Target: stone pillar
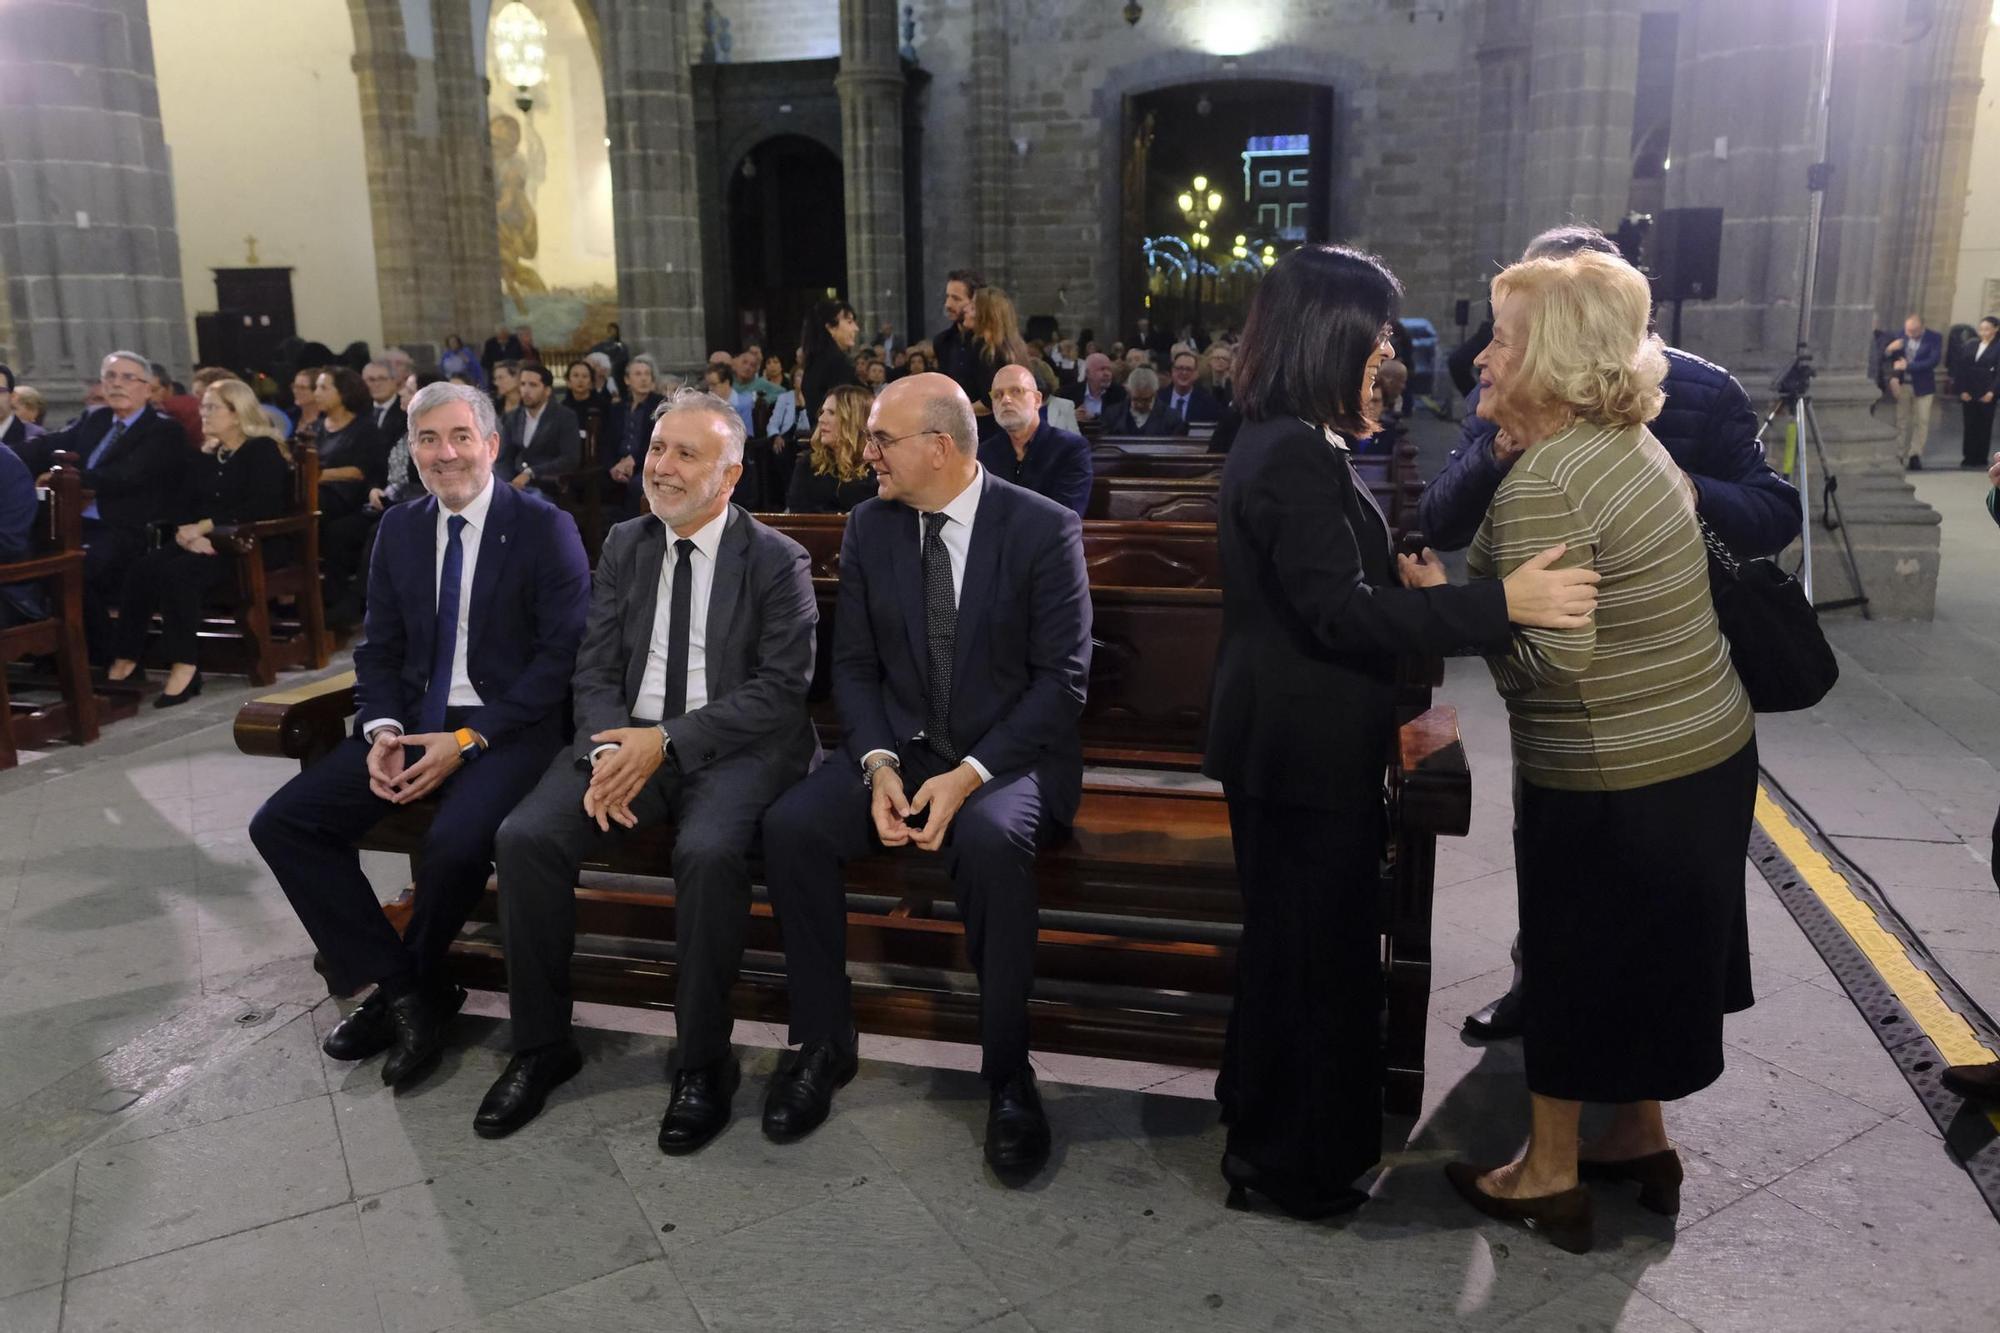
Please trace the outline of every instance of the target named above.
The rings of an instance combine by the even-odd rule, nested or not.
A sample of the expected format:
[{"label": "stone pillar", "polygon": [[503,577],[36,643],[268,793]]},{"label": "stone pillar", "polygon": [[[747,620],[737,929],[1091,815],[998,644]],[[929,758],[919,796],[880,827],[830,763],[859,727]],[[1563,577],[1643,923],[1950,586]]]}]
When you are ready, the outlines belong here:
[{"label": "stone pillar", "polygon": [[1013,158],[1008,109],[1008,36],[1011,5],[1005,0],[974,0],[972,18],[971,90],[969,123],[974,213],[975,265],[988,283],[1008,287],[1009,211]]},{"label": "stone pillar", "polygon": [[[493,177],[485,127],[484,100],[475,77],[469,15],[459,0],[427,0],[412,7],[399,0],[348,0],[357,43],[353,62],[360,99],[385,344],[402,346],[422,360],[432,360],[449,332],[476,344],[499,320],[499,273]],[[405,15],[426,26],[420,46],[433,54],[425,60],[412,55]]]},{"label": "stone pillar", "polygon": [[661,359],[663,368],[687,375],[700,366],[705,356],[694,119],[685,13],[680,5],[635,4],[628,0],[596,0],[604,73],[612,181],[618,295],[624,341]]},{"label": "stone pillar", "polygon": [[126,347],[164,362],[184,376],[191,368],[171,170],[162,128],[145,0],[50,0],[6,11],[7,38],[0,42],[0,274],[6,285],[4,348],[21,379],[43,389],[59,422],[107,351]]},{"label": "stone pillar", "polygon": [[905,81],[898,48],[898,11],[894,0],[840,0],[841,64],[835,83],[841,106],[848,270],[848,300],[854,307],[866,338],[886,319],[901,330],[905,321],[904,179],[903,108]]},{"label": "stone pillar", "polygon": [[1482,27],[1474,54],[1476,80],[1474,160],[1469,165],[1473,184],[1472,273],[1476,287],[1495,272],[1492,266],[1516,258],[1526,237],[1541,227],[1528,225],[1524,218],[1523,193],[1527,168],[1532,33],[1524,0],[1492,0],[1484,9]]},{"label": "stone pillar", "polygon": [[1532,58],[1527,104],[1529,137],[1521,215],[1511,220],[1508,251],[1515,254],[1535,233],[1572,220],[1614,230],[1628,204],[1631,181],[1631,143],[1638,69],[1640,0],[1540,0],[1532,28]]},{"label": "stone pillar", "polygon": [[[1668,206],[1725,206],[1720,296],[1685,308],[1683,341],[1689,349],[1731,367],[1763,408],[1770,403],[1773,375],[1790,363],[1796,351],[1798,308],[1810,199],[1806,184],[1826,19],[1824,0],[1773,0],[1752,6],[1729,0],[1688,0],[1682,10]],[[1811,348],[1819,373],[1813,397],[1827,458],[1809,453],[1815,595],[1822,602],[1850,592],[1839,536],[1817,522],[1827,473],[1839,478],[1837,494],[1874,615],[1928,619],[1934,606],[1938,551],[1937,514],[1916,500],[1890,450],[1890,416],[1869,413],[1878,393],[1864,375],[1883,282],[1885,221],[1902,205],[1892,189],[1891,166],[1903,147],[1894,102],[1904,86],[1901,7],[1848,2],[1840,9],[1828,158],[1836,168],[1826,202]]]}]

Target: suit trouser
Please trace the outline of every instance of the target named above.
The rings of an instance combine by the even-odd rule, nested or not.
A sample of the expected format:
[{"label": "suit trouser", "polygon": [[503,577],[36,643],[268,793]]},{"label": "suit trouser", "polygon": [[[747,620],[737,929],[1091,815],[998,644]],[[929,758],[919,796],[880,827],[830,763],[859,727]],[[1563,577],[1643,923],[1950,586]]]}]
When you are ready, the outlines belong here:
[{"label": "suit trouser", "polygon": [[84,521],[86,552],[84,571],[84,619],[88,655],[93,663],[109,663],[115,648],[110,608],[119,604],[128,570],[146,552],[146,531],[109,526],[96,519]]},{"label": "suit trouser", "polygon": [[236,563],[220,556],[202,555],[176,547],[147,551],[128,567],[120,600],[120,616],[115,630],[116,656],[137,662],[143,658],[151,619],[156,608],[162,616],[161,654],[170,663],[195,664],[203,603],[210,591],[232,582]]},{"label": "suit trouser", "polygon": [[[447,778],[416,860],[413,912],[403,937],[397,937],[360,865],[356,841],[396,806],[370,791],[366,769],[367,742],[351,737],[274,794],[252,819],[249,832],[323,957],[331,990],[348,995],[370,981],[398,986],[437,981],[444,955],[483,892],[492,862],[495,833],[506,816],[534,786],[557,742],[506,738]],[[446,727],[461,727],[472,709],[447,709]]]},{"label": "suit trouser", "polygon": [[[780,798],[765,817],[765,858],[770,894],[784,932],[791,1014],[790,1041],[846,1040],[853,1021],[846,962],[845,863],[881,851],[870,813],[870,794],[852,760],[838,754]],[[981,989],[982,1076],[991,1082],[1009,1076],[1028,1064],[1028,1015],[1038,920],[1033,869],[1037,848],[1051,828],[1035,771],[1000,773],[973,793],[955,816],[942,851],[965,928],[967,948]],[[905,792],[911,796],[928,776],[951,767],[917,744],[901,748]]]},{"label": "suit trouser", "polygon": [[1991,463],[1992,440],[1997,404],[1975,401],[1961,404],[1963,415],[1962,463],[1968,466],[1988,467]]},{"label": "suit trouser", "polygon": [[1905,380],[1894,381],[1897,459],[1899,465],[1908,458],[1919,457],[1924,453],[1930,432],[1931,418],[1936,399],[1934,394],[1915,395]]},{"label": "suit trouser", "polygon": [[[678,960],[675,1007],[681,1067],[694,1069],[728,1056],[732,1026],[729,1001],[743,952],[751,899],[748,856],[760,816],[782,785],[759,756],[737,755],[683,776],[672,762],[662,766],[631,804],[641,826],[673,817],[676,825],[671,871],[675,884],[675,932]],[[580,863],[604,842],[624,836],[617,824],[607,834],[584,812],[582,800],[591,778],[565,750],[550,764],[530,794],[500,827],[497,844],[500,902],[515,1050],[524,1051],[568,1038],[572,1014],[570,969],[576,931],[575,887]]]}]

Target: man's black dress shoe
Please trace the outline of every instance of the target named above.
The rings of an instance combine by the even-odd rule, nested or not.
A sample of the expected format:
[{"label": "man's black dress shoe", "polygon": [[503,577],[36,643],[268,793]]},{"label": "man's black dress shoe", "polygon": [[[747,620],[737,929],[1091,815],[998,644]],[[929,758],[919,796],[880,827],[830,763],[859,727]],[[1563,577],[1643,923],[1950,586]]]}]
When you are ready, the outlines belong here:
[{"label": "man's black dress shoe", "polygon": [[844,1047],[831,1040],[808,1042],[795,1052],[788,1052],[781,1060],[769,1086],[762,1119],[764,1134],[775,1142],[792,1142],[813,1131],[827,1118],[835,1090],[851,1081],[857,1072],[858,1058],[852,1046]]},{"label": "man's black dress shoe", "polygon": [[382,1082],[393,1088],[402,1089],[416,1082],[436,1064],[444,1049],[446,1032],[455,1011],[446,1007],[443,998],[420,989],[391,998],[386,1005],[386,1015],[393,1039],[382,1067]]},{"label": "man's black dress shoe", "polygon": [[1518,992],[1511,990],[1504,995],[1466,1017],[1463,1024],[1463,1032],[1479,1040],[1488,1041],[1509,1039],[1519,1037],[1522,1031],[1521,999]]},{"label": "man's black dress shoe", "polygon": [[[360,1061],[386,1050],[394,1044],[395,1036],[388,1019],[386,998],[378,989],[336,1024],[323,1040],[322,1049],[331,1058],[344,1061]],[[447,1016],[458,1013],[467,997],[465,989],[452,984],[435,1000]]]},{"label": "man's black dress shoe", "polygon": [[515,1055],[484,1097],[475,1115],[474,1129],[481,1138],[502,1138],[522,1128],[541,1112],[550,1093],[580,1072],[583,1057],[573,1041],[566,1040]]},{"label": "man's black dress shoe", "polygon": [[1989,1106],[2000,1106],[2000,1062],[1983,1063],[1948,1067],[1940,1077],[1945,1087],[1964,1098]]},{"label": "man's black dress shoe", "polygon": [[673,1078],[670,1100],[660,1126],[657,1146],[667,1155],[682,1155],[694,1152],[712,1140],[730,1121],[731,1101],[740,1083],[741,1069],[739,1059],[731,1055],[698,1068],[677,1070]]},{"label": "man's black dress shoe", "polygon": [[1025,1067],[996,1084],[991,1093],[985,1143],[985,1158],[998,1175],[1018,1177],[1031,1176],[1042,1168],[1050,1153],[1051,1135],[1032,1069]]}]

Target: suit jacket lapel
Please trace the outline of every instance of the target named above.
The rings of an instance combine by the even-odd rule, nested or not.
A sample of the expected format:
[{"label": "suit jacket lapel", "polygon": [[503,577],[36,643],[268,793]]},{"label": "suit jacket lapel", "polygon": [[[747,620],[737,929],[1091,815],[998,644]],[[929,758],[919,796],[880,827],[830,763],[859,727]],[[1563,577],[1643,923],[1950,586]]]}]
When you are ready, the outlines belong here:
[{"label": "suit jacket lapel", "polygon": [[710,697],[717,697],[736,683],[718,679],[718,668],[725,659],[724,648],[738,605],[744,570],[747,564],[749,540],[748,518],[732,505],[720,540],[712,582],[705,635],[705,659]]},{"label": "suit jacket lapel", "polygon": [[412,568],[422,580],[415,604],[422,612],[408,628],[409,660],[421,664],[427,673],[433,658],[437,609],[439,548],[437,530],[438,500],[433,496],[426,496],[418,507],[423,527],[416,539],[423,558],[420,568]]},{"label": "suit jacket lapel", "polygon": [[1006,510],[996,481],[990,472],[982,475],[982,493],[975,515],[958,602],[959,611],[954,647],[954,680],[963,678],[965,664],[971,657],[975,640],[979,638],[989,618],[985,613],[989,603],[1000,551],[1006,539]]},{"label": "suit jacket lapel", "polygon": [[626,653],[625,692],[628,710],[635,708],[647,661],[666,547],[666,525],[656,518],[644,525],[634,551],[630,576],[634,582],[626,595],[624,645]]},{"label": "suit jacket lapel", "polygon": [[901,604],[910,653],[918,672],[927,671],[926,624],[923,582],[921,524],[917,511],[899,503],[893,511],[890,563],[898,598]]},{"label": "suit jacket lapel", "polygon": [[509,563],[510,539],[521,505],[518,492],[496,477],[485,529],[480,533],[478,558],[475,566],[468,623],[468,653],[475,657],[479,654],[482,632],[498,588],[505,580],[505,566]]},{"label": "suit jacket lapel", "polygon": [[1386,551],[1390,546],[1390,527],[1365,479],[1355,469],[1351,452],[1342,449],[1340,453],[1344,465],[1347,469],[1351,486],[1358,497],[1363,515],[1372,515],[1379,528],[1379,537],[1374,544]]}]

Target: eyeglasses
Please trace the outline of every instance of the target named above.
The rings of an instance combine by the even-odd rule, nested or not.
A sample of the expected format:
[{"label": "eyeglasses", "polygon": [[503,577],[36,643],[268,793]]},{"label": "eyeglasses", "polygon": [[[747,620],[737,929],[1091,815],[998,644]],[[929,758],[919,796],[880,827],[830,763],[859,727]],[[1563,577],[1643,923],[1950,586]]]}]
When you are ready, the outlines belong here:
[{"label": "eyeglasses", "polygon": [[922,430],[898,436],[885,436],[877,432],[869,432],[864,437],[864,446],[875,449],[878,453],[885,452],[892,445],[909,438],[927,435],[943,435],[948,433],[934,430]]},{"label": "eyeglasses", "polygon": [[106,371],[101,378],[105,383],[131,383],[136,384],[149,382],[150,377],[136,372],[126,372]]}]

